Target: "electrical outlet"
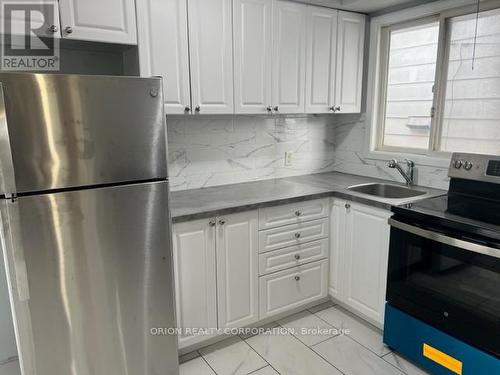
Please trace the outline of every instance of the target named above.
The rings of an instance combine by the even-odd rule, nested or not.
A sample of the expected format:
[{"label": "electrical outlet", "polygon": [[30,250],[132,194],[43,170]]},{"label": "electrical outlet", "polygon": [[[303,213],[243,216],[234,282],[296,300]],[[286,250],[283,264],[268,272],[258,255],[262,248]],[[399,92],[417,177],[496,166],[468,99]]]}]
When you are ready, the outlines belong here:
[{"label": "electrical outlet", "polygon": [[285,166],[292,166],[293,157],[293,153],[291,152],[285,152]]}]

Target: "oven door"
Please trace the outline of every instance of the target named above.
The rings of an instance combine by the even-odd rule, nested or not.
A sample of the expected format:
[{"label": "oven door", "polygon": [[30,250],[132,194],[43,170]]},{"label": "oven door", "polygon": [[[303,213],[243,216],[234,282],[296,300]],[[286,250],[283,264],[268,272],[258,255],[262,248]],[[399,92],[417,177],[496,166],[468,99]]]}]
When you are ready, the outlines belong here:
[{"label": "oven door", "polygon": [[461,239],[457,234],[446,232],[446,234],[423,228],[394,219],[390,219],[391,234],[387,289],[387,303],[457,338],[494,355],[500,358],[500,250],[480,243]]}]

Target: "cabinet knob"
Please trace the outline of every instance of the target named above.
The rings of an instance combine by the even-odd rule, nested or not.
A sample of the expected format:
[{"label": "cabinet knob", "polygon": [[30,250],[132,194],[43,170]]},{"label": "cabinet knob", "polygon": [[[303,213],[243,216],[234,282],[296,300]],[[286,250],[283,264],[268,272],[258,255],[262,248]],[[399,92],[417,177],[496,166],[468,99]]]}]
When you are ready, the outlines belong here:
[{"label": "cabinet knob", "polygon": [[341,106],[337,106],[334,108],[335,112],[340,112],[341,110]]},{"label": "cabinet knob", "polygon": [[268,113],[271,113],[273,109],[272,106],[267,106],[266,109]]},{"label": "cabinet knob", "polygon": [[219,219],[219,225],[224,225],[226,223],[225,219]]},{"label": "cabinet knob", "polygon": [[53,33],[57,33],[58,31],[58,27],[56,25],[52,25],[48,28],[48,32]]},{"label": "cabinet knob", "polygon": [[299,277],[298,275],[294,277],[295,281],[300,281],[300,275]]},{"label": "cabinet knob", "polygon": [[300,260],[301,256],[298,254],[296,254],[294,258],[297,260]]},{"label": "cabinet knob", "polygon": [[215,219],[213,219],[209,221],[209,225],[210,227],[214,227],[216,224],[216,223]]},{"label": "cabinet knob", "polygon": [[279,106],[275,106],[274,109],[275,112],[279,112]]},{"label": "cabinet knob", "polygon": [[66,34],[72,34],[73,32],[73,30],[71,26],[67,26],[64,31],[65,31]]},{"label": "cabinet knob", "polygon": [[200,106],[196,106],[195,109],[195,111],[199,113],[200,111],[201,113],[201,107]]},{"label": "cabinet knob", "polygon": [[191,111],[191,107],[189,106],[185,106],[184,111],[185,112],[190,112]]},{"label": "cabinet knob", "polygon": [[296,211],[295,213],[295,217],[296,216],[298,217],[302,215],[302,212],[300,211]]},{"label": "cabinet knob", "polygon": [[328,109],[332,112],[336,112],[336,110],[334,106],[332,106]]},{"label": "cabinet knob", "polygon": [[350,209],[351,207],[352,206],[348,203],[346,203],[345,206],[346,209]]},{"label": "cabinet knob", "polygon": [[297,239],[301,237],[301,234],[297,232],[297,234],[296,232],[294,236],[296,237],[294,238],[298,238]]}]

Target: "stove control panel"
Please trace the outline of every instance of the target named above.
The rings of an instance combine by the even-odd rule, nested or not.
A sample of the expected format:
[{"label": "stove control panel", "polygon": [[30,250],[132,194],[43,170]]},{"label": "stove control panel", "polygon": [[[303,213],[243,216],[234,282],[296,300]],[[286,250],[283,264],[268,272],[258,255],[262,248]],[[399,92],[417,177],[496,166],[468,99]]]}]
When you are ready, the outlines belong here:
[{"label": "stove control panel", "polygon": [[500,156],[487,155],[460,153],[454,153],[452,157],[451,164],[449,170],[449,177],[489,182],[500,183]]},{"label": "stove control panel", "polygon": [[486,175],[490,176],[499,177],[500,177],[500,160],[490,160],[487,168]]}]

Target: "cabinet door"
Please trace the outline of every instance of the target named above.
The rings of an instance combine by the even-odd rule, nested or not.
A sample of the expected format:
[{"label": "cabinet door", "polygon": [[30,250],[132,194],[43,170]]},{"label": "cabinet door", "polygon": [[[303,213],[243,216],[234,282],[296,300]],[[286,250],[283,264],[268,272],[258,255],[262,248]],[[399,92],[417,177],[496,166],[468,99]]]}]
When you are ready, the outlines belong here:
[{"label": "cabinet door", "polygon": [[186,108],[190,108],[191,104],[189,78],[188,36],[187,21],[187,5],[185,0],[142,0],[137,3],[139,41],[140,75],[146,77],[162,75],[166,114],[181,114],[186,112]]},{"label": "cabinet door", "polygon": [[256,114],[268,113],[268,109],[272,104],[271,94],[272,62],[272,0],[234,0],[233,6],[234,38],[234,85],[235,113]]},{"label": "cabinet door", "polygon": [[338,21],[337,66],[336,83],[335,106],[340,107],[339,113],[357,113],[361,112],[362,83],[364,50],[365,28],[365,16],[360,14],[340,11]]},{"label": "cabinet door", "polygon": [[306,34],[307,6],[302,4],[294,3],[287,1],[274,1],[273,6],[273,90],[272,94],[273,100],[273,106],[278,107],[278,113],[305,113],[305,84],[306,62]]},{"label": "cabinet door", "polygon": [[308,10],[307,35],[307,63],[306,86],[306,113],[334,113],[331,109],[335,103],[336,54],[337,38],[337,27],[338,11],[311,6]]},{"label": "cabinet door", "polygon": [[[178,328],[217,328],[216,266],[215,233],[215,227],[210,226],[208,219],[175,224],[173,228],[173,245],[177,320]],[[179,347],[182,348],[206,340],[208,336],[197,336],[184,333],[179,336]]]},{"label": "cabinet door", "polygon": [[226,216],[218,219],[217,240],[217,280],[218,302],[218,314],[219,328],[233,328],[246,326],[258,320],[258,216],[257,211],[251,211]]},{"label": "cabinet door", "polygon": [[[31,22],[33,26],[43,28],[37,31],[44,34],[40,36],[48,38],[60,38],[60,22],[58,0],[26,0],[22,1],[18,0],[17,1],[0,0],[0,7],[7,5],[29,5],[30,11]],[[26,13],[23,11],[12,10],[8,15],[2,15],[3,30],[7,30],[5,37],[6,44],[10,39],[10,44],[14,46],[19,46],[25,49],[26,25]],[[34,45],[35,49],[40,46]]]},{"label": "cabinet door", "polygon": [[332,200],[330,222],[330,261],[329,284],[329,294],[335,298],[342,301],[344,296],[342,292],[344,273],[343,263],[344,255],[345,237],[346,213],[345,204],[348,202],[340,200]]},{"label": "cabinet door", "polygon": [[191,71],[192,103],[196,113],[204,114],[233,113],[233,61],[232,38],[232,0],[188,0]]},{"label": "cabinet door", "polygon": [[350,203],[347,213],[345,253],[345,270],[344,303],[381,325],[383,324],[389,244],[390,230],[388,219],[392,214],[388,211],[382,210],[362,205]]},{"label": "cabinet door", "polygon": [[328,262],[325,258],[324,260],[303,265],[267,275],[261,277],[259,281],[260,285],[260,319],[265,319],[275,315],[283,313],[323,298],[327,296],[327,284]]},{"label": "cabinet door", "polygon": [[102,42],[125,44],[137,44],[135,0],[59,0],[60,14],[61,18],[62,34],[64,38]]}]

